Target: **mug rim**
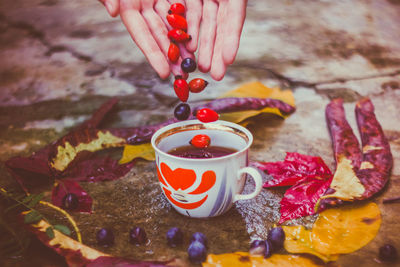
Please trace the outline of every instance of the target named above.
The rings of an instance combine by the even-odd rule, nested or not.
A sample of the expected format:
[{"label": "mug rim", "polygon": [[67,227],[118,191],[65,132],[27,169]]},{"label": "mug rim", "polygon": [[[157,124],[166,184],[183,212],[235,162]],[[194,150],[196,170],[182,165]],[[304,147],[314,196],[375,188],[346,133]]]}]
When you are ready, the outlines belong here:
[{"label": "mug rim", "polygon": [[[253,140],[253,136],[249,130],[242,126],[238,124],[227,121],[222,120],[218,120],[214,122],[204,123],[198,120],[186,120],[170,124],[159,129],[154,133],[151,139],[151,144],[153,148],[156,152],[165,156],[184,161],[192,162],[201,160],[202,162],[206,161],[208,162],[213,161],[224,160],[228,158],[233,157],[249,149],[252,144]],[[233,153],[224,156],[212,158],[188,158],[176,156],[163,151],[157,147],[156,142],[157,138],[164,133],[169,130],[191,124],[198,125],[213,125],[211,124],[227,126],[239,130],[245,134],[248,140],[246,146],[239,150]]]}]

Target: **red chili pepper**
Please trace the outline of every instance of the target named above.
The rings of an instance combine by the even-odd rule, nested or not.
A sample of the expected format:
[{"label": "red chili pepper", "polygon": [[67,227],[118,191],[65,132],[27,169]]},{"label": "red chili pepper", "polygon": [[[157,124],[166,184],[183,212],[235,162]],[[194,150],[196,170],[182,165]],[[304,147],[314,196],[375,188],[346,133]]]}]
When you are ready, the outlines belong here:
[{"label": "red chili pepper", "polygon": [[184,31],[180,29],[173,29],[168,32],[168,38],[176,42],[183,42],[190,41],[192,37],[189,35]]},{"label": "red chili pepper", "polygon": [[190,144],[198,148],[204,148],[209,146],[211,141],[210,137],[207,135],[203,134],[199,134],[195,136],[194,136],[190,142]]},{"label": "red chili pepper", "polygon": [[168,13],[169,14],[177,14],[183,16],[185,13],[185,6],[179,3],[176,3],[171,5],[169,10]]},{"label": "red chili pepper", "polygon": [[175,28],[180,29],[186,32],[187,30],[187,23],[186,19],[182,16],[175,14],[170,14],[166,16],[167,20],[172,27]]},{"label": "red chili pepper", "polygon": [[198,110],[196,114],[197,119],[201,121],[202,122],[212,122],[218,120],[219,116],[220,115],[213,110],[208,108],[204,108],[199,110]]},{"label": "red chili pepper", "polygon": [[182,102],[186,102],[188,100],[189,94],[189,88],[188,84],[185,79],[184,79],[180,76],[176,76],[176,78],[174,82],[174,88],[175,92],[178,97]]},{"label": "red chili pepper", "polygon": [[171,42],[168,51],[168,57],[171,62],[174,63],[179,59],[180,52],[179,51],[179,47],[173,42]]},{"label": "red chili pepper", "polygon": [[199,78],[195,78],[189,82],[189,88],[190,92],[194,93],[198,93],[204,90],[205,88],[208,84],[208,82],[203,79]]}]

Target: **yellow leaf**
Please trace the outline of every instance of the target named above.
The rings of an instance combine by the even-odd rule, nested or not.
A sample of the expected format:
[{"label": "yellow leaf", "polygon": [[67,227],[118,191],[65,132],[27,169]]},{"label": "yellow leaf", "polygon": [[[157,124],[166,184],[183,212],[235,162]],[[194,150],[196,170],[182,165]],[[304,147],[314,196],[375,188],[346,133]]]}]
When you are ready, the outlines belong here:
[{"label": "yellow leaf", "polygon": [[229,253],[216,255],[214,254],[209,254],[206,261],[201,265],[204,267],[233,267],[231,266],[240,267],[293,267],[313,267],[322,266],[313,262],[311,259],[304,257],[296,255],[291,255],[275,254],[270,257],[266,259],[261,256],[253,256],[246,252],[235,252],[233,253]]},{"label": "yellow leaf", "polygon": [[[293,95],[290,90],[283,90],[283,91],[278,88],[270,88],[266,86],[259,82],[252,82],[243,85],[238,88],[234,90],[229,91],[219,97],[219,98],[236,97],[244,97],[267,98],[278,99],[292,106],[295,106],[295,100]],[[229,121],[237,123],[242,121],[247,118],[255,116],[261,113],[270,113],[278,115],[284,118],[288,116],[283,115],[277,108],[270,108],[268,107],[261,110],[257,110],[234,112],[221,114],[220,119]]]},{"label": "yellow leaf", "polygon": [[321,213],[313,226],[311,235],[314,248],[319,252],[325,254],[342,254],[354,252],[367,244],[374,239],[377,234],[380,227],[381,221],[380,211],[378,207],[375,203],[368,203],[361,206],[348,206],[335,209],[330,209]]},{"label": "yellow leaf", "polygon": [[285,233],[285,239],[284,246],[286,250],[291,253],[308,253],[317,256],[325,262],[336,261],[338,257],[337,255],[327,255],[320,253],[316,251],[313,245],[311,237],[311,231],[304,228],[304,226],[282,226]]},{"label": "yellow leaf", "polygon": [[154,161],[155,159],[155,153],[150,143],[143,143],[145,144],[135,145],[125,145],[122,157],[119,162],[119,164],[124,164],[129,162],[136,158],[141,158],[145,159],[149,161]]}]

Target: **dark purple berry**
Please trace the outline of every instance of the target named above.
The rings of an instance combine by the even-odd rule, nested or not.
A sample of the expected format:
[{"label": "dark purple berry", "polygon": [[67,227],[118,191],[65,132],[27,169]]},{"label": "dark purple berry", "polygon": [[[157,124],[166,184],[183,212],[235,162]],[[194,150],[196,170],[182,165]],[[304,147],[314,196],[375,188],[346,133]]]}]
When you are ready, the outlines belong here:
[{"label": "dark purple berry", "polygon": [[114,235],[111,229],[107,228],[102,228],[97,232],[96,237],[98,244],[104,246],[109,246],[114,244]]},{"label": "dark purple berry", "polygon": [[188,253],[189,259],[192,263],[199,264],[205,261],[207,256],[207,250],[204,244],[198,241],[195,241],[191,243],[188,248]]},{"label": "dark purple berry", "polygon": [[265,240],[265,245],[264,258],[268,258],[272,255],[273,251],[273,247],[270,241],[269,240]]},{"label": "dark purple berry", "polygon": [[132,228],[129,235],[130,239],[130,243],[132,244],[139,245],[145,244],[147,240],[147,236],[145,231],[143,228],[139,227],[135,227],[133,228]]},{"label": "dark purple berry", "polygon": [[166,235],[167,240],[167,244],[172,247],[175,247],[181,245],[183,241],[183,233],[179,228],[175,227],[169,229]]},{"label": "dark purple berry", "polygon": [[265,240],[254,240],[250,245],[250,254],[255,255],[264,255],[266,247],[266,243]]},{"label": "dark purple berry", "polygon": [[389,244],[384,244],[386,245],[381,246],[379,250],[379,259],[385,262],[392,262],[396,260],[397,258],[397,251],[395,247]]},{"label": "dark purple berry", "polygon": [[184,72],[189,73],[194,72],[197,66],[196,61],[190,58],[184,58],[181,64],[181,68]]},{"label": "dark purple berry", "polygon": [[76,194],[72,193],[69,193],[65,195],[62,200],[62,207],[67,210],[73,210],[77,209],[79,204],[79,200]]},{"label": "dark purple berry", "polygon": [[203,233],[199,232],[195,232],[192,236],[190,240],[190,244],[191,243],[195,241],[197,241],[201,243],[207,248],[208,246],[208,242],[206,237]]},{"label": "dark purple berry", "polygon": [[174,111],[174,115],[176,119],[181,120],[187,120],[190,115],[191,111],[190,106],[186,103],[179,103],[181,104],[177,105]]},{"label": "dark purple berry", "polygon": [[268,237],[267,240],[271,243],[272,247],[272,251],[275,251],[273,252],[280,250],[283,246],[285,238],[285,234],[282,228],[283,227],[277,227],[270,229],[268,233]]}]

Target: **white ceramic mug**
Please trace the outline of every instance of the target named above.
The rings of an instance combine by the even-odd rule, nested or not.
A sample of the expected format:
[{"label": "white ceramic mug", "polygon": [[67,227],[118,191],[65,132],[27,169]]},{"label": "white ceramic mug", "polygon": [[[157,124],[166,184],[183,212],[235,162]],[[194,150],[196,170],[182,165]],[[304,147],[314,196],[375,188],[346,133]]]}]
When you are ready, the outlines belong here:
[{"label": "white ceramic mug", "polygon": [[[258,170],[248,166],[248,151],[253,139],[252,134],[245,128],[237,124],[224,121],[218,121],[211,123],[202,123],[197,120],[188,120],[169,125],[160,129],[153,135],[151,143],[155,151],[158,176],[162,190],[167,199],[178,212],[188,216],[201,218],[218,216],[229,210],[234,202],[253,198],[259,194],[262,188],[262,177]],[[184,158],[166,153],[175,148],[188,145],[192,137],[199,134],[209,135],[212,145],[235,149],[237,152],[220,157],[210,158]],[[255,191],[245,195],[241,195],[246,179],[248,173],[255,181]]]}]

